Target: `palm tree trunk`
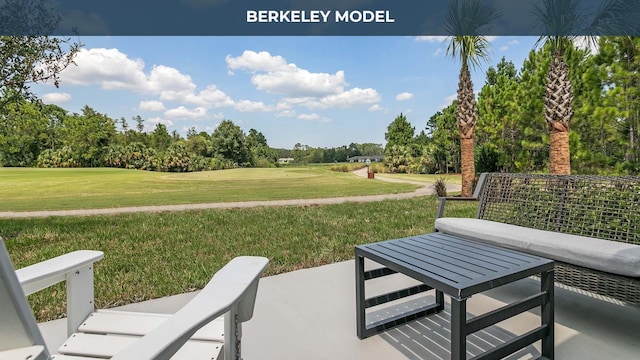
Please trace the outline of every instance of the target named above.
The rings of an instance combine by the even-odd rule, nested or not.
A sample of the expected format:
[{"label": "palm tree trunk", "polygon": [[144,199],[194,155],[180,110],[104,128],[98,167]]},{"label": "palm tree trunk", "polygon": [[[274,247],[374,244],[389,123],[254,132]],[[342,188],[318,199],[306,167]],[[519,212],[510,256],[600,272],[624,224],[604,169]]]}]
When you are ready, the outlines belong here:
[{"label": "palm tree trunk", "polygon": [[477,113],[470,72],[466,63],[463,63],[460,73],[458,91],[457,117],[458,125],[461,141],[461,155],[462,189],[461,197],[471,197],[473,190],[473,184],[475,175],[474,144],[474,130],[477,120]]},{"label": "palm tree trunk", "polygon": [[558,174],[567,175],[571,173],[570,161],[569,138],[569,131],[556,131],[552,130],[550,133],[550,170],[551,174]]},{"label": "palm tree trunk", "polygon": [[474,152],[474,142],[473,138],[461,138],[462,178],[462,191],[461,196],[466,197],[471,197],[473,190],[473,184],[475,175]]},{"label": "palm tree trunk", "polygon": [[562,52],[556,50],[547,77],[547,82],[545,92],[545,118],[549,127],[550,133],[550,172],[553,174],[570,174],[569,124],[573,113],[572,108],[572,87],[569,77],[568,66],[564,60]]}]

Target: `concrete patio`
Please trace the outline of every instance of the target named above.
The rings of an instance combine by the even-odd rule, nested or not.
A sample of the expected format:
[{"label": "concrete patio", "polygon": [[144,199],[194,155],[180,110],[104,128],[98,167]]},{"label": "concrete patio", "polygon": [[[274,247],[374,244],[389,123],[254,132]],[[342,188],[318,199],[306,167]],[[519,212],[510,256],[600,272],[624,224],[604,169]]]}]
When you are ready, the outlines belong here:
[{"label": "concrete patio", "polygon": [[[306,269],[264,278],[260,282],[254,318],[243,326],[243,359],[277,360],[303,359],[449,359],[449,322],[448,297],[445,312],[416,321],[363,340],[357,338],[355,328],[355,266],[352,260],[310,269]],[[640,308],[620,305],[608,300],[574,292],[558,286],[555,293],[555,347],[557,359],[637,359],[640,355]],[[536,312],[528,312],[468,337],[468,356],[472,356],[497,344],[512,336],[521,334],[535,327],[540,321]],[[527,279],[474,296],[468,303],[469,317],[497,308],[506,303],[530,295],[538,289],[539,283],[533,279]],[[125,310],[170,313],[174,312],[190,299],[194,293],[190,293],[124,306]],[[40,324],[50,349],[56,349],[65,339],[65,319]],[[367,296],[392,288],[403,288],[414,282],[398,274],[372,281],[367,290]],[[515,354],[507,359],[531,359],[539,356],[539,343]],[[413,306],[431,298],[423,295],[404,302],[399,306]],[[370,317],[398,310],[399,304],[385,309],[376,310]]]}]

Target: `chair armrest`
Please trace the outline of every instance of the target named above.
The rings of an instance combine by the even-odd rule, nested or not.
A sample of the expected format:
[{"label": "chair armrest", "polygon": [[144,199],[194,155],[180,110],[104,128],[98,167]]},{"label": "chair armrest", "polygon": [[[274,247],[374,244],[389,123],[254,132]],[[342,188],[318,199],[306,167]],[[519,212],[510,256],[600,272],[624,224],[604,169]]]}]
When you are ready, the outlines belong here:
[{"label": "chair armrest", "polygon": [[44,346],[40,345],[34,345],[32,346],[28,346],[5,350],[0,350],[0,359],[17,359],[40,360],[48,360],[50,357]]},{"label": "chair armrest", "polygon": [[112,360],[170,359],[198,329],[225,313],[225,358],[234,359],[236,352],[236,332],[234,326],[240,326],[235,323],[251,319],[259,280],[262,273],[270,261],[263,257],[236,257],[217,272],[201,292],[174,315],[157,328],[133,344],[114,356]]},{"label": "chair armrest", "polygon": [[94,311],[94,295],[93,264],[104,257],[104,253],[100,251],[82,250],[69,253],[29,266],[16,270],[16,274],[26,296],[66,280],[67,332],[68,337],[74,333],[87,316]]},{"label": "chair armrest", "polygon": [[461,200],[464,201],[478,201],[482,197],[482,193],[485,187],[485,183],[487,182],[487,177],[491,174],[485,173],[481,173],[479,177],[472,197],[439,197],[439,205],[438,210],[436,215],[436,219],[441,218],[444,213],[445,204],[446,200],[450,200],[457,201]]},{"label": "chair armrest", "polygon": [[101,260],[104,256],[103,252],[99,251],[82,250],[69,253],[38,263],[16,270],[16,274],[26,296],[66,280],[66,275],[92,264],[97,261]]},{"label": "chair armrest", "polygon": [[439,203],[438,210],[436,215],[436,219],[441,218],[444,214],[445,204],[447,200],[454,201],[478,201],[478,197],[439,197]]}]

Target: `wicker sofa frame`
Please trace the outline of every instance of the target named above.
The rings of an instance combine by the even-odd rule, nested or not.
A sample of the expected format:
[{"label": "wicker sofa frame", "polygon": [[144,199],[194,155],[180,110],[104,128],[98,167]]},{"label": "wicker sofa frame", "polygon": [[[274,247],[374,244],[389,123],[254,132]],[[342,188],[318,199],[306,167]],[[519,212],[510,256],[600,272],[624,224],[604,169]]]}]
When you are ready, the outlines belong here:
[{"label": "wicker sofa frame", "polygon": [[[477,214],[477,218],[542,230],[552,231],[640,245],[640,177],[634,176],[615,177],[611,176],[561,175],[486,173],[481,175],[472,198],[455,197],[441,197],[437,217],[443,217],[446,200],[473,200],[479,202]],[[640,278],[623,276],[556,261],[555,272],[555,281],[565,285],[608,297],[640,307]]]}]

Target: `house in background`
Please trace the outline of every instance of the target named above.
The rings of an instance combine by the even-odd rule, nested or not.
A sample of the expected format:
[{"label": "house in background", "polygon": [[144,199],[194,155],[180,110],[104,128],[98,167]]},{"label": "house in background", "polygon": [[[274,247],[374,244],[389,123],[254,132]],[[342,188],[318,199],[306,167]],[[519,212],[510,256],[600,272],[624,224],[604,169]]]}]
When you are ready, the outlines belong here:
[{"label": "house in background", "polygon": [[278,161],[278,163],[284,164],[288,164],[294,161],[294,158],[279,158]]},{"label": "house in background", "polygon": [[368,159],[373,163],[374,162],[383,162],[384,158],[384,156],[375,155],[373,156],[356,156],[348,158],[347,161],[352,163],[356,162],[363,163]]}]

